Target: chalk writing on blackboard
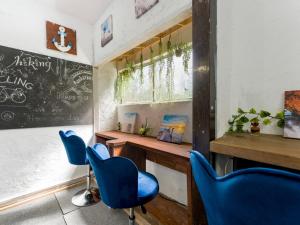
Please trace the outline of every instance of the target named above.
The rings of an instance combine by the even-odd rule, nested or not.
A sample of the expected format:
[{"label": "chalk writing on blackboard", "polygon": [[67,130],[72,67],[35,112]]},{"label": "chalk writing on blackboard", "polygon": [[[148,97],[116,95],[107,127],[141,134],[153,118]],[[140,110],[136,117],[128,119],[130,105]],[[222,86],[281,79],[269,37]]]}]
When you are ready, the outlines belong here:
[{"label": "chalk writing on blackboard", "polygon": [[72,125],[91,124],[93,120],[93,93],[92,86],[93,88],[92,66],[60,59],[24,51],[6,47],[0,45],[0,129],[6,129],[53,126]]}]

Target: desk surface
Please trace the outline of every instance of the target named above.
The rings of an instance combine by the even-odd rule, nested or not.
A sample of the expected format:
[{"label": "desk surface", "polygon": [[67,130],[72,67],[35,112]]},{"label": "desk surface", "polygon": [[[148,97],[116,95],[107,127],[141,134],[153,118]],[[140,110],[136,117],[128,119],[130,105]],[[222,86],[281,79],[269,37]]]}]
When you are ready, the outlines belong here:
[{"label": "desk surface", "polygon": [[106,131],[104,132],[96,132],[96,136],[108,139],[110,139],[110,141],[106,141],[107,145],[112,145],[116,146],[119,145],[123,145],[128,142],[129,143],[136,146],[146,148],[153,151],[160,151],[169,154],[184,158],[189,159],[190,155],[189,151],[192,149],[192,145],[190,144],[185,143],[181,144],[176,144],[159,141],[155,138],[149,137],[143,137],[138,135],[132,134],[123,133],[118,131]]},{"label": "desk surface", "polygon": [[222,137],[211,142],[210,145],[211,152],[217,153],[250,160],[284,167],[292,169],[300,170],[300,140],[290,139],[284,138],[278,135],[270,135],[264,134],[256,135],[244,134],[239,136],[235,135],[225,135]]}]

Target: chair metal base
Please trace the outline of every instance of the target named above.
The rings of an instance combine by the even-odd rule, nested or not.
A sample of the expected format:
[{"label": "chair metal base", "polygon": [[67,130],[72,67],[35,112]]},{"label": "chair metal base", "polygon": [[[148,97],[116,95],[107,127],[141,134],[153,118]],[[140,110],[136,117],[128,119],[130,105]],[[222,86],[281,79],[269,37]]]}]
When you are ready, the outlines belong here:
[{"label": "chair metal base", "polygon": [[134,208],[130,208],[129,217],[129,225],[135,225],[135,217]]},{"label": "chair metal base", "polygon": [[100,201],[99,190],[96,188],[90,188],[89,190],[85,189],[78,192],[73,196],[72,200],[72,204],[79,207],[84,207],[93,205],[99,202]]}]

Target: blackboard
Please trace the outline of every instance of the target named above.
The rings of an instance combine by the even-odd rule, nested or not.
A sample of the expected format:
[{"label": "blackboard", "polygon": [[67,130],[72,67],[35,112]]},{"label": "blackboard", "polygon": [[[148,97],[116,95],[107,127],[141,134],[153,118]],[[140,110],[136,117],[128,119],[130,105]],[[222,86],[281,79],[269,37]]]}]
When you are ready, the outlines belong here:
[{"label": "blackboard", "polygon": [[92,66],[70,61],[33,53],[11,48],[0,46],[0,129],[30,128],[37,127],[92,124],[93,120],[93,88]]}]

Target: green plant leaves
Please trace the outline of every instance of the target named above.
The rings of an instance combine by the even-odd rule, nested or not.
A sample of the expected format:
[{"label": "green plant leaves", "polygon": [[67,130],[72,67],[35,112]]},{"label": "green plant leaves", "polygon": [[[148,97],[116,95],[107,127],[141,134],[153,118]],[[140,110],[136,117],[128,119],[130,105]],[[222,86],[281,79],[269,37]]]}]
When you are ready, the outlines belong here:
[{"label": "green plant leaves", "polygon": [[260,115],[261,118],[263,118],[267,117],[271,115],[272,114],[267,111],[261,110],[259,115]]},{"label": "green plant leaves", "polygon": [[280,128],[284,128],[285,123],[284,119],[281,119],[277,121],[277,126]]},{"label": "green plant leaves", "polygon": [[249,111],[250,114],[256,114],[256,110],[253,108],[252,107]]},{"label": "green plant leaves", "polygon": [[267,118],[263,120],[263,124],[266,125],[267,125],[271,124],[271,120]]},{"label": "green plant leaves", "polygon": [[237,109],[238,114],[234,114],[232,115],[232,119],[228,121],[229,127],[228,132],[244,132],[243,129],[248,122],[260,124],[261,118],[262,120],[262,124],[266,126],[271,124],[273,119],[277,120],[277,126],[281,128],[283,128],[285,123],[284,115],[284,111],[279,112],[274,116],[272,116],[270,112],[263,110],[262,110],[258,112],[255,108],[251,108],[248,112],[244,111],[241,107]]},{"label": "green plant leaves", "polygon": [[282,111],[278,113],[275,115],[276,120],[277,119],[284,119],[284,111]]},{"label": "green plant leaves", "polygon": [[248,123],[249,121],[249,119],[245,116],[244,116],[239,119],[242,123]]},{"label": "green plant leaves", "polygon": [[257,117],[255,117],[251,119],[250,122],[253,123],[259,123],[259,118]]},{"label": "green plant leaves", "polygon": [[238,108],[238,113],[241,114],[246,113],[240,108]]}]

